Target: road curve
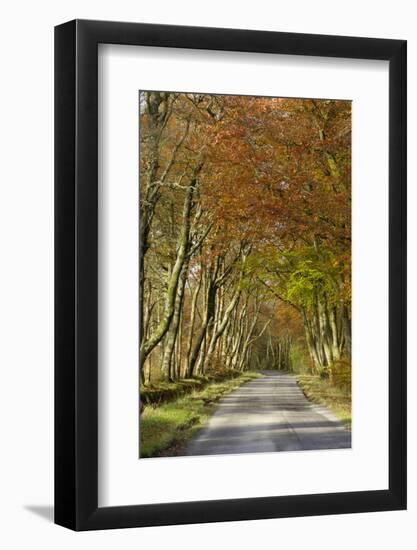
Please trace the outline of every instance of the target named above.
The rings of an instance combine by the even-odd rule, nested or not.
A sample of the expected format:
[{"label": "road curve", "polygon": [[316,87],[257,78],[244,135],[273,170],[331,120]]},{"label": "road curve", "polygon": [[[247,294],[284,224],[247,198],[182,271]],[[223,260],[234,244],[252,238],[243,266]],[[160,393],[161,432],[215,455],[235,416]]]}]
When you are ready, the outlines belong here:
[{"label": "road curve", "polygon": [[231,454],[347,448],[351,448],[351,434],[326,408],[312,404],[304,395],[293,376],[273,371],[263,371],[264,377],[250,381],[220,400],[216,411],[209,419],[205,427],[197,433],[187,446],[185,454],[190,456],[197,455]]}]

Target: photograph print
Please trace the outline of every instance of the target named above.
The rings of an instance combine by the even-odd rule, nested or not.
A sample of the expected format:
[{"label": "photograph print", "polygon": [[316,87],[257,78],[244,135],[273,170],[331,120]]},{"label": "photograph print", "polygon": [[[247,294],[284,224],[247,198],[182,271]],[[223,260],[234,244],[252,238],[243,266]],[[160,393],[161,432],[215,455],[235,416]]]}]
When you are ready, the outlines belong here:
[{"label": "photograph print", "polygon": [[139,378],[139,458],[346,449],[351,445],[351,100],[271,97],[143,90],[139,92]]}]

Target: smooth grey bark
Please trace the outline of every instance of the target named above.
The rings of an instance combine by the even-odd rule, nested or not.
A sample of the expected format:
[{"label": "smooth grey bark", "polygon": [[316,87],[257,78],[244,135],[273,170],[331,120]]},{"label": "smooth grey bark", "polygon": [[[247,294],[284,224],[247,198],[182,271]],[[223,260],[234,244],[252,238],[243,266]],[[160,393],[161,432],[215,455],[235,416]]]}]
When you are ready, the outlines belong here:
[{"label": "smooth grey bark", "polygon": [[190,320],[188,338],[186,352],[186,372],[188,376],[189,371],[190,359],[192,346],[193,334],[194,330],[196,313],[198,296],[199,296],[202,280],[202,269],[201,267],[197,285],[192,296],[191,305]]},{"label": "smooth grey bark", "polygon": [[192,205],[193,194],[197,184],[197,175],[203,165],[200,164],[195,170],[186,191],[183,207],[182,222],[178,243],[176,259],[168,280],[165,305],[164,311],[160,322],[151,336],[145,341],[143,341],[140,347],[140,364],[143,365],[148,355],[162,339],[168,330],[175,310],[175,303],[180,276],[187,257],[188,248],[190,243],[190,216]]},{"label": "smooth grey bark", "polygon": [[141,348],[145,338],[144,323],[144,305],[145,259],[149,246],[149,239],[156,206],[160,198],[160,190],[174,164],[178,152],[188,135],[190,124],[189,120],[186,121],[184,132],[173,148],[170,157],[161,175],[160,156],[160,146],[164,130],[171,115],[173,102],[177,95],[164,92],[148,92],[144,94],[149,126],[149,132],[143,138],[147,147],[147,162],[143,175],[141,171],[142,178],[139,211],[140,216],[139,231],[139,339]]},{"label": "smooth grey bark", "polygon": [[234,293],[232,298],[225,311],[222,319],[218,323],[214,330],[207,353],[205,359],[206,362],[209,362],[214,352],[217,343],[219,339],[223,333],[230,319],[230,315],[236,306],[240,297],[241,292],[238,288]]},{"label": "smooth grey bark", "polygon": [[210,327],[212,325],[215,311],[215,303],[217,288],[213,280],[210,279],[208,283],[207,296],[207,304],[204,315],[202,325],[198,334],[193,348],[190,357],[187,376],[191,377],[193,376],[199,354],[207,331]]},{"label": "smooth grey bark", "polygon": [[165,347],[161,367],[162,372],[165,378],[172,381],[174,377],[173,375],[172,362],[173,354],[177,338],[180,322],[182,310],[184,295],[185,284],[188,272],[188,262],[185,262],[180,278],[176,296],[173,317],[165,337]]}]

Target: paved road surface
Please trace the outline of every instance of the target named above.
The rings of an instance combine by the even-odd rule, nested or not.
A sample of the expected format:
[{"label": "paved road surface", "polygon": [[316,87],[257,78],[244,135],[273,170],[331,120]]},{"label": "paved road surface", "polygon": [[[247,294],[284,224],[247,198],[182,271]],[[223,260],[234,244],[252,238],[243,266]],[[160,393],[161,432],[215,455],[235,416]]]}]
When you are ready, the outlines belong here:
[{"label": "paved road surface", "polygon": [[351,435],[335,417],[324,407],[314,405],[305,398],[294,377],[274,371],[263,371],[265,377],[250,381],[220,400],[216,411],[210,418],[205,428],[199,431],[189,444],[186,450],[187,455],[229,454],[343,448],[351,448]]}]

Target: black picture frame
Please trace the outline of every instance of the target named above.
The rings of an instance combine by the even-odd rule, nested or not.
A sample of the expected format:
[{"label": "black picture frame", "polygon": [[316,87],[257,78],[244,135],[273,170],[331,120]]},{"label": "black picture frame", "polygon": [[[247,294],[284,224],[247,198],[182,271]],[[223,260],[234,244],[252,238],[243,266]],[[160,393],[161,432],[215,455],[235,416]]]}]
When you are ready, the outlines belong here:
[{"label": "black picture frame", "polygon": [[[86,530],[333,514],[406,509],[406,41],[212,28],[205,28],[97,21],[74,20],[55,27],[55,442],[55,523],[76,530]],[[389,61],[389,488],[385,490],[269,497],[111,507],[98,507],[98,352],[97,348],[98,313],[98,44],[136,45],[378,60]]]}]

